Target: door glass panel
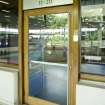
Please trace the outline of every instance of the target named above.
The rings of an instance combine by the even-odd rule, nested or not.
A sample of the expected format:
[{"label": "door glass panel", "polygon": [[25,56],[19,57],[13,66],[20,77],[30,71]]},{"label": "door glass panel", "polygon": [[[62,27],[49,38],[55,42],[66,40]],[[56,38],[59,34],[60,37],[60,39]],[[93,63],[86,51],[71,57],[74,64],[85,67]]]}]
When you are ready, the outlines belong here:
[{"label": "door glass panel", "polygon": [[29,94],[30,96],[42,99],[56,103],[62,105],[67,105],[67,89],[68,79],[67,75],[68,71],[67,60],[68,42],[68,36],[69,32],[68,25],[69,27],[68,20],[68,14],[66,13],[61,13],[59,14],[52,14],[36,16],[30,16],[29,19],[29,35],[28,37],[29,51],[28,57],[29,55]]}]

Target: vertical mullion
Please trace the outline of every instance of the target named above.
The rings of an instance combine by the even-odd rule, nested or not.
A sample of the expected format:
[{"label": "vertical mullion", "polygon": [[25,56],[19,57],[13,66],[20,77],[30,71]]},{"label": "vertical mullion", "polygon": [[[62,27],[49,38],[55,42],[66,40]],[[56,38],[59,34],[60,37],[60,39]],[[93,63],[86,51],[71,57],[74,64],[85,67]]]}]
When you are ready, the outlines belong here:
[{"label": "vertical mullion", "polygon": [[24,11],[24,97],[25,103],[29,104],[28,103],[28,93],[29,89],[28,84],[29,80],[28,82],[28,17],[26,13]]},{"label": "vertical mullion", "polygon": [[24,66],[23,68],[24,62],[23,61],[24,59],[22,55],[23,55],[23,11],[22,13],[23,5],[23,0],[18,0],[18,28],[19,32],[18,39],[18,48],[19,54],[18,58],[19,70],[19,87],[18,85],[19,89],[19,104],[22,104],[23,102],[23,90],[24,84],[23,86],[24,81],[24,77],[23,79],[24,75],[24,71],[23,73],[24,69]]}]

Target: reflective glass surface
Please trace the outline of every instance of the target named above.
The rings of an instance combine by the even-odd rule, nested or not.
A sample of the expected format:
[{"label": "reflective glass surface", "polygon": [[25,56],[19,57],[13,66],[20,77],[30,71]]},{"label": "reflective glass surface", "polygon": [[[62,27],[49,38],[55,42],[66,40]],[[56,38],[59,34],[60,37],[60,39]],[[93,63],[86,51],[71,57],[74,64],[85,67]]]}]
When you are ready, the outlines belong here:
[{"label": "reflective glass surface", "polygon": [[0,63],[16,64],[18,63],[18,0],[5,0],[3,3],[1,0],[0,5]]},{"label": "reflective glass surface", "polygon": [[67,80],[68,82],[67,74],[68,70],[67,69],[67,61],[68,43],[68,36],[69,31],[68,26],[68,14],[66,13],[62,13],[60,14],[52,14],[36,16],[30,16],[29,19],[29,62],[29,95],[35,97],[49,101],[62,105],[67,105]]},{"label": "reflective glass surface", "polygon": [[105,7],[104,9],[105,4],[103,4],[102,5],[101,0],[99,0],[99,3],[98,0],[94,0],[94,2],[93,2],[89,0],[85,1],[86,0],[82,0],[82,4],[83,4],[81,7],[81,72],[84,73],[94,74],[101,75],[105,75]]}]

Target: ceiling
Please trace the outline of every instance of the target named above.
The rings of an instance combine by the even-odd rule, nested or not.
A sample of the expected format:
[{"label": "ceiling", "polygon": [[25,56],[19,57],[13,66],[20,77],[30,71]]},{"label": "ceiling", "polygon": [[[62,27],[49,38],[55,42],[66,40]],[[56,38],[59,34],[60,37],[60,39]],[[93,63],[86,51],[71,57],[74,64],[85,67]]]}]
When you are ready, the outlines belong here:
[{"label": "ceiling", "polygon": [[10,10],[14,12],[18,11],[17,10],[18,2],[18,0],[0,0],[8,3],[10,3],[8,5],[6,4],[0,3],[0,10],[5,9]]}]

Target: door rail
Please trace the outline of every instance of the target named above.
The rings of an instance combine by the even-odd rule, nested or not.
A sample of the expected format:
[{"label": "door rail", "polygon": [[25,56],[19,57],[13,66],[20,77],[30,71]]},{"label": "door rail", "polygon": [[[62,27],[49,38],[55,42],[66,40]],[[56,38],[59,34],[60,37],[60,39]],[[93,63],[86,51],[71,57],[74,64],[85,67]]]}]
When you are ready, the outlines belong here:
[{"label": "door rail", "polygon": [[68,67],[68,64],[62,64],[49,62],[37,61],[31,60],[31,63],[39,64],[43,64],[47,65],[56,66]]}]

